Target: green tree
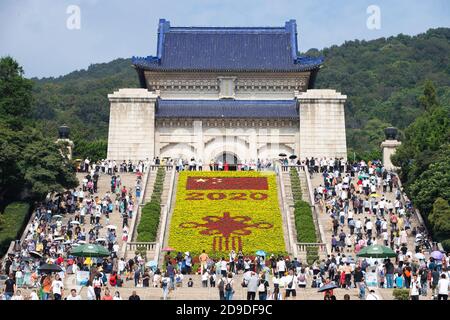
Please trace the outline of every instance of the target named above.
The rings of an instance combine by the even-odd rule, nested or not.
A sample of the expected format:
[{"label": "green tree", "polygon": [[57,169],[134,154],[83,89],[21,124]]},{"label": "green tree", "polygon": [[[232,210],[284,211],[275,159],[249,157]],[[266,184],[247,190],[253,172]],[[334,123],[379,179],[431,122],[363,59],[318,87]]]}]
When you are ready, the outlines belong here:
[{"label": "green tree", "polygon": [[447,200],[440,197],[438,197],[434,203],[432,212],[429,217],[430,224],[432,225],[433,229],[434,236],[440,241],[446,240],[450,239],[450,206]]},{"label": "green tree", "polygon": [[28,194],[32,199],[40,200],[50,191],[61,191],[65,188],[74,188],[78,183],[71,163],[61,155],[59,148],[51,139],[44,137],[40,131],[35,129],[31,121],[27,121],[31,107],[32,86],[30,81],[23,78],[23,70],[16,61],[9,57],[0,59],[0,182],[0,208],[4,207],[6,203]]},{"label": "green tree", "polygon": [[28,80],[23,77],[24,71],[13,58],[9,57],[0,59],[0,117],[2,117],[11,128],[19,130],[24,126],[24,120],[30,117],[30,113],[32,100],[32,81]]}]

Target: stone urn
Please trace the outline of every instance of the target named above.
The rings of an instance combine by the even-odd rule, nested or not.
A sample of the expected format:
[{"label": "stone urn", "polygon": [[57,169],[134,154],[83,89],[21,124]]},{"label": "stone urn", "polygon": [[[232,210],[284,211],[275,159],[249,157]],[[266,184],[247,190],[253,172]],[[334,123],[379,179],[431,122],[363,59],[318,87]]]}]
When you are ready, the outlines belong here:
[{"label": "stone urn", "polygon": [[396,140],[398,131],[398,129],[394,127],[389,127],[385,129],[384,128],[385,137],[386,135],[386,140]]},{"label": "stone urn", "polygon": [[70,128],[68,126],[64,125],[63,125],[58,128],[59,135],[59,139],[69,139],[70,132]]}]

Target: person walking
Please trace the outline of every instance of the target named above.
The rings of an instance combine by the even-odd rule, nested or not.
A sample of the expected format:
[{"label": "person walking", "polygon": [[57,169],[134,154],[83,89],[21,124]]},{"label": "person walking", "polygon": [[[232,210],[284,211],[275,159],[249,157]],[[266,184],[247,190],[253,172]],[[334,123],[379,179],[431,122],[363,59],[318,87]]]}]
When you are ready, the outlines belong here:
[{"label": "person walking", "polygon": [[204,249],[199,257],[200,265],[201,269],[200,272],[202,275],[205,269],[206,271],[207,266],[207,262],[209,258],[208,253],[207,255]]},{"label": "person walking", "polygon": [[256,293],[258,289],[258,284],[259,280],[258,277],[255,272],[252,271],[247,283],[247,300],[255,300],[256,296]]},{"label": "person walking", "polygon": [[262,273],[259,281],[258,288],[259,300],[267,300],[268,290],[269,286],[269,282],[267,281],[264,273]]},{"label": "person walking", "polygon": [[225,281],[225,300],[232,300],[234,292],[235,292],[233,287],[234,283],[234,281],[233,276],[231,272],[229,272],[227,277]]},{"label": "person walking", "polygon": [[164,274],[164,275],[161,280],[161,287],[163,291],[163,300],[167,300],[168,295],[169,291],[169,287],[170,279],[168,274],[167,271]]},{"label": "person walking", "polygon": [[410,284],[410,296],[411,300],[419,300],[421,285],[416,274],[415,275],[414,273],[413,278]]},{"label": "person walking", "polygon": [[224,277],[221,276],[218,282],[219,298],[221,300],[225,300],[225,284]]},{"label": "person walking", "polygon": [[446,274],[444,272],[441,276],[441,278],[439,281],[437,286],[438,290],[438,300],[448,300],[449,284],[449,279],[448,279]]}]

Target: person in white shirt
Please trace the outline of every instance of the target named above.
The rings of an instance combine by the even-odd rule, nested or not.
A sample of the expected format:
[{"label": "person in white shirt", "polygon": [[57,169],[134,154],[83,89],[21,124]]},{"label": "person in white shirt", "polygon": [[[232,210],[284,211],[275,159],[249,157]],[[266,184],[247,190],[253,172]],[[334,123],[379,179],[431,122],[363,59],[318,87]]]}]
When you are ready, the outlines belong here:
[{"label": "person in white shirt", "polygon": [[72,288],[71,293],[66,299],[67,300],[82,300],[80,295],[77,294],[77,290]]},{"label": "person in white shirt", "polygon": [[17,290],[15,295],[10,299],[13,300],[24,300],[24,297],[22,295],[20,290]]},{"label": "person in white shirt", "polygon": [[284,278],[285,282],[286,298],[289,298],[292,293],[293,298],[294,297],[296,297],[296,293],[297,283],[298,281],[296,276],[294,275],[293,270],[290,270],[288,275]]},{"label": "person in white shirt", "polygon": [[120,295],[119,291],[116,291],[114,296],[113,299],[114,300],[122,300],[121,296]]},{"label": "person in white shirt", "polygon": [[366,300],[381,300],[379,296],[375,294],[375,291],[374,290],[370,290],[369,294],[367,295]]},{"label": "person in white shirt", "polygon": [[95,291],[93,287],[91,282],[88,283],[87,294],[87,300],[96,300],[96,296]]},{"label": "person in white shirt", "polygon": [[55,275],[55,280],[53,281],[51,286],[52,292],[54,296],[54,300],[61,300],[62,297],[63,283],[60,279],[59,275]]},{"label": "person in white shirt", "polygon": [[30,295],[30,300],[31,300],[35,301],[40,300],[37,294],[36,290],[33,290]]},{"label": "person in white shirt", "polygon": [[280,278],[283,277],[284,274],[286,270],[286,264],[284,260],[280,258],[278,262],[277,263],[277,268],[278,274]]},{"label": "person in white shirt", "polygon": [[449,284],[449,279],[448,279],[446,274],[444,272],[442,275],[441,273],[441,278],[438,283],[438,300],[448,300]]},{"label": "person in white shirt", "polygon": [[416,274],[414,274],[410,286],[410,294],[411,300],[419,300],[420,291],[421,287],[420,281],[418,279]]}]

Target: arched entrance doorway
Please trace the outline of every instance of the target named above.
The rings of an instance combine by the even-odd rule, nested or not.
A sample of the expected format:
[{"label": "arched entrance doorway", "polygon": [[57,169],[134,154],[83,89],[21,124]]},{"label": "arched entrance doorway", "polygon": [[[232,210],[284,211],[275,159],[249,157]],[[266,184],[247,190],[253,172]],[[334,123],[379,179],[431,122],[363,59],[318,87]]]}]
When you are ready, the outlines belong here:
[{"label": "arched entrance doorway", "polygon": [[235,171],[238,170],[238,165],[240,164],[240,160],[237,155],[231,152],[227,152],[225,151],[216,156],[215,161],[216,165],[215,168],[216,170],[220,170],[219,166],[219,162],[223,164],[223,170]]}]

